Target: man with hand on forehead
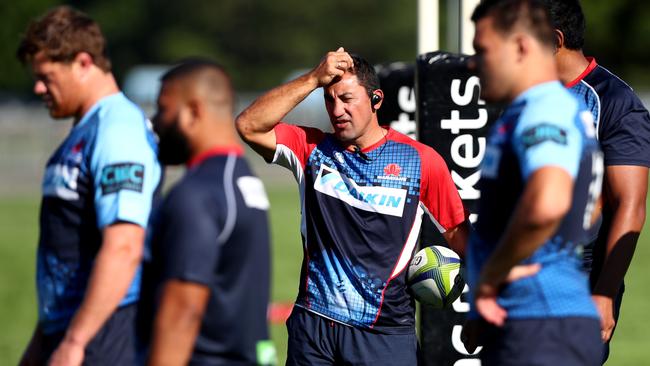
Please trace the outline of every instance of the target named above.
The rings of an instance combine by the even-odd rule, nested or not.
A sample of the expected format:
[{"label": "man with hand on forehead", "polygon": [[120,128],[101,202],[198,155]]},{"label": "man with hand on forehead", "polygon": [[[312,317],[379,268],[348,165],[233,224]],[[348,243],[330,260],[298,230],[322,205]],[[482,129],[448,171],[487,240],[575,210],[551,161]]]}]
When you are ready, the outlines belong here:
[{"label": "man with hand on forehead", "polygon": [[[406,290],[406,268],[414,252],[424,213],[431,219],[453,249],[462,254],[467,233],[464,208],[444,161],[433,149],[378,123],[377,110],[382,106],[383,94],[373,67],[364,59],[340,49],[327,54],[313,70],[288,83],[275,88],[260,97],[237,118],[237,129],[244,140],[267,161],[283,166],[292,171],[299,185],[302,211],[301,231],[304,255],[299,292],[294,309],[288,321],[288,365],[332,365],[336,364],[385,365],[416,365],[418,345],[415,332],[414,301]],[[330,134],[314,128],[290,125],[280,121],[314,90],[324,87],[325,104],[333,130]]]}]

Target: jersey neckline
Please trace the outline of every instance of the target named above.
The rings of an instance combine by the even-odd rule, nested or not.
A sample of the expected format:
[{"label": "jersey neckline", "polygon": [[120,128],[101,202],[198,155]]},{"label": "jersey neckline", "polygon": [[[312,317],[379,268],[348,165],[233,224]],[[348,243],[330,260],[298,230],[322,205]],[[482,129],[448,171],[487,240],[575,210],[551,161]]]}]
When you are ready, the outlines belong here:
[{"label": "jersey neckline", "polygon": [[98,109],[105,104],[110,100],[123,96],[125,97],[122,91],[117,91],[117,92],[104,96],[95,102],[91,107],[82,117],[77,123],[73,125],[73,130],[85,124],[96,111]]},{"label": "jersey neckline", "polygon": [[[393,130],[390,127],[386,126],[378,126],[381,128],[386,131],[385,132],[385,133],[381,139],[371,145],[364,148],[360,150],[361,152],[366,153],[367,153],[378,148],[385,143],[391,138],[393,134]],[[344,150],[348,152],[354,154],[355,152],[354,150],[350,152],[349,148]],[[354,146],[356,145],[351,145]]]},{"label": "jersey neckline", "polygon": [[593,71],[598,65],[595,58],[593,57],[584,57],[589,61],[589,65],[587,67],[577,78],[570,82],[566,84],[565,85],[566,88],[570,88],[574,86],[584,79],[587,75]]},{"label": "jersey neckline", "polygon": [[186,164],[188,168],[192,168],[200,164],[206,160],[212,157],[217,156],[223,156],[231,154],[235,154],[237,156],[242,156],[244,152],[243,147],[236,145],[222,145],[220,146],[216,146],[209,149],[191,158]]}]

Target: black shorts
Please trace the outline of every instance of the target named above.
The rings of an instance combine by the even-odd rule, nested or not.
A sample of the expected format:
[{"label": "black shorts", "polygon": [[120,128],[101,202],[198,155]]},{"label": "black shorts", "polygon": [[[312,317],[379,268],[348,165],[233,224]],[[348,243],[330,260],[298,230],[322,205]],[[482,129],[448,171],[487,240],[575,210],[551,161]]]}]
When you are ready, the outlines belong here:
[{"label": "black shorts", "polygon": [[600,321],[594,318],[571,317],[573,318],[556,318],[517,320],[508,320],[503,327],[486,326],[485,330],[481,336],[483,347],[480,356],[483,366],[524,366],[528,365],[543,366],[592,366],[601,365],[602,343],[600,337]]},{"label": "black shorts", "polygon": [[295,306],[287,322],[288,338],[287,365],[365,365],[380,366],[385,365],[416,366],[418,361],[418,346],[416,334],[385,334],[363,330],[335,322],[299,307]]},{"label": "black shorts", "polygon": [[[112,315],[85,348],[84,365],[90,365],[94,366],[99,365],[134,365],[136,361],[135,316],[136,312],[136,305],[132,304],[120,308]],[[40,356],[46,362],[60,343],[65,335],[65,331],[58,333],[43,335],[41,342],[41,352]]]}]

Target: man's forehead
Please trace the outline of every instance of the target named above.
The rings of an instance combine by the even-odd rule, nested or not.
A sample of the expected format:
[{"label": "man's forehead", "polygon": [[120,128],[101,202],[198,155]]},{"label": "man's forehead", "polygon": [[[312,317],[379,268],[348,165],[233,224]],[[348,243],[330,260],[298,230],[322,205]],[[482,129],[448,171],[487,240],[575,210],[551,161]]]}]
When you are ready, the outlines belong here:
[{"label": "man's forehead", "polygon": [[325,87],[325,92],[330,93],[339,94],[343,94],[348,92],[352,92],[360,87],[362,87],[359,83],[357,75],[347,72],[336,81],[329,85]]}]

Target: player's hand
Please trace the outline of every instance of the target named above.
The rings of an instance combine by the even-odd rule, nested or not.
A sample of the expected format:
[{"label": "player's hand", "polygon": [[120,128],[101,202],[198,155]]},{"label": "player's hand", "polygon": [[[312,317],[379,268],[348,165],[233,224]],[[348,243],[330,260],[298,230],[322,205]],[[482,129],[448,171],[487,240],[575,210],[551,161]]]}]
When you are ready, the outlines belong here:
[{"label": "player's hand", "polygon": [[483,318],[483,319],[489,323],[499,327],[503,326],[507,317],[507,312],[497,302],[498,287],[492,284],[486,283],[480,283],[475,294],[475,301],[476,309]]},{"label": "player's hand", "polygon": [[329,52],[324,56],[319,65],[311,71],[312,77],[316,78],[319,87],[323,87],[329,85],[335,78],[343,75],[345,71],[354,67],[353,61],[350,55],[345,51],[343,47],[339,47],[336,51]]},{"label": "player's hand", "polygon": [[50,366],[81,366],[84,358],[84,348],[81,344],[70,341],[64,339],[58,347],[54,352],[51,357],[48,364]]},{"label": "player's hand", "polygon": [[609,297],[601,295],[592,295],[592,298],[600,315],[601,321],[601,338],[603,342],[609,341],[612,335],[613,330],[616,323],[613,312],[613,299]]},{"label": "player's hand", "polygon": [[475,303],[477,310],[482,317],[489,323],[499,327],[503,326],[507,317],[507,312],[497,302],[497,297],[500,286],[504,284],[513,282],[523,278],[535,275],[541,268],[541,264],[530,264],[528,265],[519,265],[514,267],[508,272],[506,276],[501,276],[484,271],[475,294]]}]

